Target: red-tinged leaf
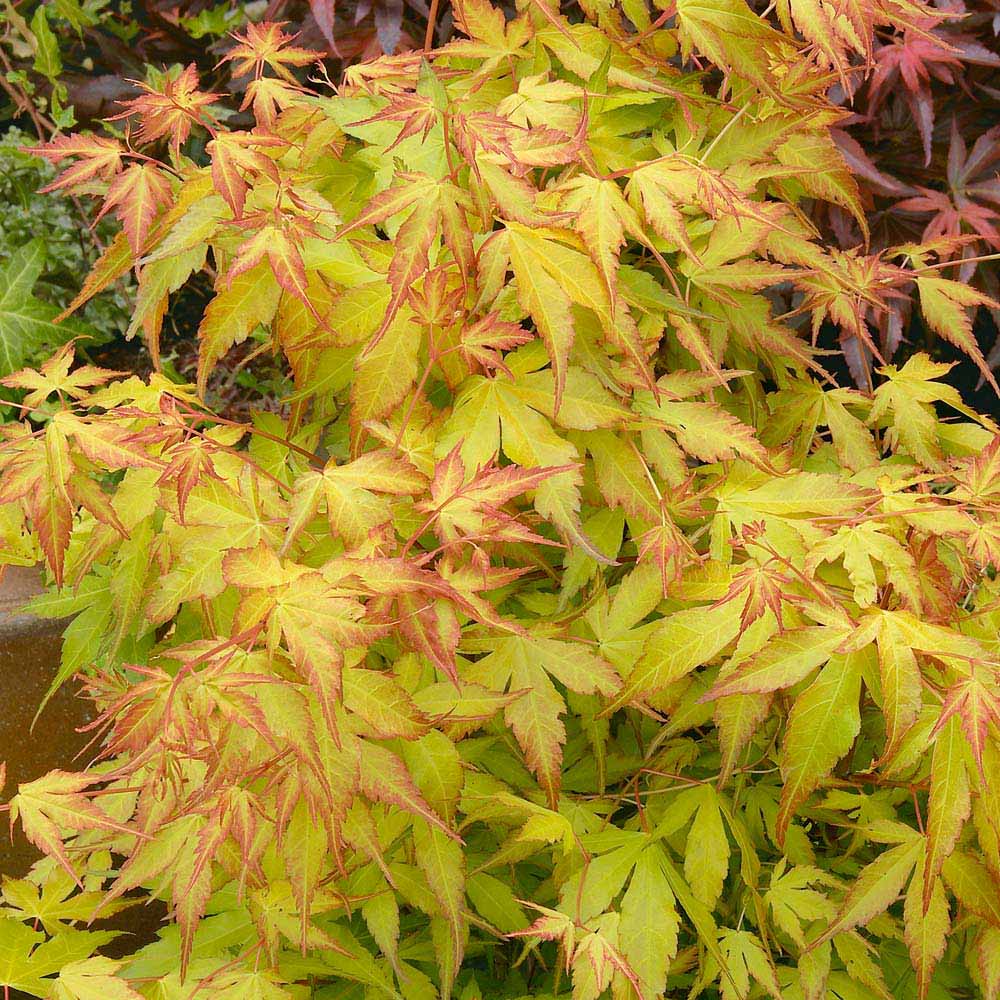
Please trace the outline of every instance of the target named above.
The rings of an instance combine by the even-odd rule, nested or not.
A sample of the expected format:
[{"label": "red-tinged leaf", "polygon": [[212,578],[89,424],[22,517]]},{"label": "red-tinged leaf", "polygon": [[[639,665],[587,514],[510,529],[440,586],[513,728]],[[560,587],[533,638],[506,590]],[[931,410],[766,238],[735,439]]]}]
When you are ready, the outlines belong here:
[{"label": "red-tinged leaf", "polygon": [[994,927],[983,927],[975,939],[976,965],[981,979],[985,1000],[996,1000],[1000,994],[1000,930]]},{"label": "red-tinged leaf", "polygon": [[72,343],[63,346],[42,364],[40,371],[24,369],[2,379],[0,383],[8,387],[29,390],[24,402],[29,406],[37,406],[54,393],[67,396],[75,400],[82,400],[88,396],[92,387],[102,385],[114,377],[126,373],[84,365],[72,369],[74,358],[74,349]]},{"label": "red-tinged leaf", "polygon": [[672,190],[676,190],[676,167],[666,162],[645,166],[634,172],[629,181],[629,193],[633,192],[641,205],[646,220],[655,233],[669,244],[678,245],[696,264],[701,262],[691,245],[684,218],[676,204]]},{"label": "red-tinged leaf", "polygon": [[702,370],[715,376],[721,381],[723,377],[717,359],[702,333],[695,324],[683,316],[671,315],[670,320],[673,326],[678,341],[694,358]]},{"label": "red-tinged leaf", "polygon": [[732,674],[724,674],[715,685],[702,699],[706,701],[735,694],[765,693],[793,686],[802,680],[818,667],[830,660],[835,650],[848,637],[848,632],[842,629],[822,626],[808,626],[790,631],[771,640],[763,650],[738,667]]},{"label": "red-tinged leaf", "polygon": [[301,94],[308,93],[303,88],[274,77],[261,77],[251,81],[247,86],[246,95],[239,110],[243,111],[252,106],[254,116],[259,127],[263,129],[273,129],[278,116],[288,108],[293,106]]},{"label": "red-tinged leaf", "polygon": [[224,132],[219,134],[208,144],[207,149],[212,161],[211,174],[215,188],[231,208],[235,217],[240,218],[243,213],[248,187],[244,175],[261,175],[278,183],[278,173],[274,161],[259,150],[263,148],[279,148],[285,145],[283,140],[275,136]]},{"label": "red-tinged leaf", "polygon": [[[227,552],[222,564],[223,577],[227,583],[242,590],[266,589],[281,587],[293,575],[286,573],[276,553],[262,541],[256,547],[243,549],[233,549]],[[315,590],[315,583],[313,579],[311,589]]]},{"label": "red-tinged leaf", "polygon": [[809,945],[810,951],[839,934],[865,924],[883,912],[896,901],[920,858],[922,838],[915,838],[879,854],[878,858],[863,869],[849,889],[834,921]]},{"label": "red-tinged leaf", "polygon": [[532,340],[534,336],[517,324],[501,321],[494,311],[470,326],[463,327],[461,334],[461,349],[468,361],[477,363],[487,370],[507,370],[501,352],[511,350]]},{"label": "red-tinged leaf", "polygon": [[510,677],[511,690],[525,689],[526,693],[504,709],[505,718],[523,751],[527,765],[535,775],[551,808],[556,809],[562,781],[562,748],[566,740],[566,730],[561,718],[566,708],[562,698],[548,677],[539,667],[520,660],[513,665]]},{"label": "red-tinged leaf", "polygon": [[259,230],[237,248],[235,260],[226,275],[230,290],[237,278],[255,269],[266,257],[278,285],[303,302],[307,308],[313,308],[308,293],[308,283],[301,253],[292,235],[284,229],[277,226],[268,225]]},{"label": "red-tinged leaf", "polygon": [[[264,21],[259,23],[249,22],[244,31],[233,35],[237,43],[222,60],[232,63],[231,73],[237,77],[252,73],[260,78],[263,67],[267,66],[283,79],[295,84],[295,78],[288,67],[301,67],[311,65],[321,57],[322,53],[291,45],[297,36],[288,34],[282,30],[282,24]],[[326,0],[332,11],[332,2]]]},{"label": "red-tinged leaf", "polygon": [[659,572],[662,594],[666,597],[674,580],[680,577],[686,565],[695,560],[697,555],[684,534],[672,520],[664,519],[634,540],[637,544],[640,565],[644,560],[652,560]]},{"label": "red-tinged leaf", "polygon": [[141,256],[145,249],[148,233],[157,214],[161,209],[171,204],[173,196],[170,181],[155,165],[145,163],[131,165],[115,178],[110,186],[99,216],[113,209],[121,222],[134,255]]},{"label": "red-tinged leaf", "polygon": [[135,832],[110,818],[81,793],[95,782],[90,775],[53,770],[40,778],[19,785],[17,794],[10,802],[11,823],[19,819],[25,836],[41,851],[55,858],[77,883],[82,884],[65,851],[63,843],[64,831],[76,833],[88,830],[100,830],[131,834]]},{"label": "red-tinged leaf", "polygon": [[472,209],[472,202],[467,193],[450,184],[439,189],[439,207],[441,231],[445,244],[451,252],[464,287],[476,269],[476,257],[472,234],[466,212]]},{"label": "red-tinged leaf", "polygon": [[451,830],[445,823],[429,806],[416,787],[402,760],[390,750],[366,740],[361,740],[361,760],[360,771],[361,791],[369,800],[394,806],[422,818],[426,823],[444,833],[447,837],[460,842],[458,834]]},{"label": "red-tinged leaf", "polygon": [[100,466],[113,470],[120,470],[133,467],[140,468],[162,468],[163,463],[151,457],[141,445],[135,443],[127,430],[117,425],[78,418],[66,413],[59,413],[54,420],[75,442],[88,459]]},{"label": "red-tinged leaf", "polygon": [[305,577],[295,581],[277,598],[274,614],[296,666],[315,692],[325,717],[332,730],[336,731],[335,706],[342,696],[341,673],[345,649],[367,645],[369,630],[359,622],[365,612],[362,605],[351,599],[327,594],[322,578]]},{"label": "red-tinged leaf", "polygon": [[972,321],[967,311],[969,307],[985,306],[1000,310],[1000,303],[962,283],[925,275],[918,275],[916,282],[920,297],[921,311],[929,326],[941,337],[962,351],[973,360],[991,386],[1000,395],[1000,389],[976,342],[972,327]]},{"label": "red-tinged leaf", "polygon": [[428,480],[407,461],[387,450],[368,451],[350,462],[340,465],[330,463],[324,473],[325,478],[376,492],[399,496],[419,494],[426,486]]},{"label": "red-tinged leaf", "polygon": [[530,490],[536,489],[547,480],[573,467],[569,466],[534,469],[523,469],[515,465],[499,468],[491,465],[481,469],[467,482],[461,442],[435,467],[435,476],[430,486],[430,498],[418,505],[417,509],[430,515],[435,530],[444,543],[448,543],[468,536],[484,541],[542,541],[539,537],[522,526],[515,517],[500,509],[510,500]]},{"label": "red-tinged leaf", "polygon": [[555,380],[554,411],[558,412],[565,386],[569,356],[575,334],[571,299],[564,289],[549,273],[543,265],[539,255],[544,253],[544,243],[509,230],[509,244],[510,262],[517,284],[518,298],[523,308],[531,314],[548,351]]},{"label": "red-tinged leaf", "polygon": [[48,566],[52,573],[57,587],[61,587],[64,579],[65,554],[69,546],[73,520],[73,509],[68,495],[65,490],[40,485],[30,503],[33,528],[37,535]]},{"label": "red-tinged leaf", "polygon": [[60,189],[75,187],[96,179],[108,182],[120,170],[124,151],[117,140],[96,135],[80,133],[55,136],[49,143],[39,147],[29,147],[25,151],[41,157],[54,164],[59,164],[71,157],[77,157],[78,161],[63,170],[56,180],[39,190],[44,193]]},{"label": "red-tinged leaf", "polygon": [[199,923],[206,912],[212,889],[212,869],[210,865],[198,865],[197,854],[193,851],[178,857],[174,871],[172,894],[174,907],[173,912],[180,931],[180,975],[182,981],[187,973],[195,941],[195,936]]},{"label": "red-tinged leaf", "polygon": [[766,467],[769,461],[767,449],[761,444],[753,430],[732,414],[713,403],[681,402],[664,402],[658,404],[651,413],[660,418],[673,430],[678,442],[684,450],[706,462],[731,459],[739,456]]},{"label": "red-tinged leaf", "polygon": [[297,479],[293,490],[285,539],[281,554],[286,554],[294,542],[318,514],[324,495],[324,476],[316,471],[304,474]]},{"label": "red-tinged leaf", "polygon": [[195,438],[176,446],[164,455],[169,464],[164,468],[157,482],[158,486],[171,482],[177,491],[179,521],[184,523],[186,505],[192,491],[199,483],[208,478],[219,478],[212,459],[215,447],[202,439]]},{"label": "red-tinged leaf", "polygon": [[438,200],[436,196],[418,203],[398,230],[396,237],[396,250],[390,263],[388,277],[392,292],[382,324],[366,345],[364,355],[368,357],[393,323],[402,304],[407,297],[411,288],[426,271],[429,265],[429,251],[439,228]]},{"label": "red-tinged leaf", "polygon": [[75,502],[79,504],[101,523],[111,526],[125,539],[130,534],[121,521],[111,502],[111,497],[103,491],[99,483],[82,473],[74,473],[69,480],[69,491]]},{"label": "red-tinged leaf", "polygon": [[931,735],[936,735],[954,715],[958,717],[979,773],[984,775],[983,752],[989,737],[989,726],[991,722],[995,725],[1000,724],[1000,696],[994,688],[974,674],[949,688],[941,708],[941,713]]},{"label": "red-tinged leaf", "polygon": [[590,435],[589,448],[594,460],[597,485],[608,504],[614,507],[621,507],[630,516],[648,522],[662,521],[662,507],[657,485],[631,437],[605,431]]},{"label": "red-tinged leaf", "polygon": [[398,174],[400,184],[383,191],[370,200],[364,209],[336,234],[339,239],[366,226],[379,226],[396,216],[421,204],[435,201],[437,197],[437,183],[426,174]]},{"label": "red-tinged leaf", "polygon": [[601,272],[613,301],[618,297],[619,254],[625,242],[626,223],[630,234],[642,231],[633,209],[627,203],[615,182],[582,176],[573,180],[572,192],[565,202],[567,208],[578,212],[576,228]]},{"label": "red-tinged leaf", "polygon": [[179,156],[180,147],[188,138],[194,125],[205,123],[205,108],[215,102],[220,95],[199,90],[196,65],[190,64],[177,75],[165,74],[158,87],[144,82],[137,84],[144,92],[140,97],[124,102],[125,111],[108,120],[119,120],[136,114],[140,115],[140,126],[133,139],[141,144],[150,143],[162,137],[169,136],[171,149],[175,157]]},{"label": "red-tinged leaf", "polygon": [[376,344],[369,343],[367,355],[357,359],[351,391],[351,420],[353,452],[358,453],[366,424],[386,416],[407,396],[418,376],[418,354],[422,338],[415,336],[408,307],[404,305]]},{"label": "red-tinged leaf", "polygon": [[458,682],[455,655],[461,636],[461,628],[453,607],[450,602],[440,599],[429,599],[426,595],[407,593],[397,597],[398,629],[410,647],[426,656],[434,666],[454,683]]},{"label": "red-tinged leaf", "polygon": [[414,703],[408,692],[389,674],[376,671],[353,668],[343,672],[343,693],[345,709],[356,714],[370,726],[374,737],[385,739],[399,738],[409,740],[417,740],[427,729],[428,721]]}]

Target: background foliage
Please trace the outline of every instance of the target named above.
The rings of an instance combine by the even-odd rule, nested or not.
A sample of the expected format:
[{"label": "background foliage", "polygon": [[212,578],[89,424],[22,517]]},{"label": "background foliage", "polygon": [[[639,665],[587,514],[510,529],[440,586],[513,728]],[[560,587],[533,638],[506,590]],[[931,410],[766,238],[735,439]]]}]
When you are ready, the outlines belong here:
[{"label": "background foliage", "polygon": [[[996,182],[989,106],[957,122],[951,18],[905,0],[845,8],[797,2],[756,12],[739,0],[686,0],[661,7],[588,5],[562,13],[538,0],[506,12],[481,0],[460,0],[447,44],[347,66],[336,91],[323,80],[315,52],[273,22],[249,22],[204,83],[193,65],[149,73],[106,132],[61,133],[33,150],[62,171],[53,183],[121,224],[67,310],[77,312],[131,272],[137,285],[128,327],[158,362],[164,324],[190,287],[212,287],[199,323],[196,385],[133,377],[76,358],[76,344],[2,379],[23,419],[3,428],[0,534],[5,563],[46,563],[53,585],[35,613],[71,618],[58,684],[80,674],[100,709],[94,765],[79,773],[54,772],[11,790],[5,809],[48,858],[3,888],[0,982],[38,997],[146,996],[521,997],[922,998],[1000,995],[997,511],[1000,437],[947,380],[950,365],[901,342],[902,330],[925,328],[996,387],[972,314],[994,308],[988,257]],[[894,115],[932,169],[947,114],[949,190],[980,207],[945,225],[904,161],[886,173],[876,115]],[[251,343],[281,371],[250,418],[228,419],[203,404],[211,377]],[[113,960],[91,916],[156,899],[171,912],[156,941]],[[842,106],[852,88],[868,102],[863,122]],[[969,43],[962,57],[987,70],[993,56]],[[857,386],[837,385],[824,366],[853,371]],[[893,58],[911,74],[890,95]],[[973,70],[971,97],[990,92]]]}]

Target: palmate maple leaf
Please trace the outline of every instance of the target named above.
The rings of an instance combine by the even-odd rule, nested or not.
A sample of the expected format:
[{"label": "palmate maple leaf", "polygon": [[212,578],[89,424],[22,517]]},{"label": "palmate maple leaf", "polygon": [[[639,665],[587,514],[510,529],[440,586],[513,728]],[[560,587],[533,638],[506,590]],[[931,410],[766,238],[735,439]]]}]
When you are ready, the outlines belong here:
[{"label": "palmate maple leaf", "polygon": [[120,170],[123,156],[128,155],[117,140],[91,134],[58,135],[45,145],[25,148],[25,152],[41,157],[54,164],[60,164],[71,157],[77,158],[77,162],[67,167],[48,185],[40,189],[40,194],[61,189],[71,189],[94,180],[108,182]]},{"label": "palmate maple leaf", "polygon": [[288,67],[300,67],[310,65],[323,57],[321,52],[290,45],[298,36],[288,34],[282,30],[285,22],[250,22],[242,34],[233,32],[231,36],[237,43],[223,58],[220,63],[232,62],[231,73],[237,77],[253,73],[255,78],[261,78],[266,66],[286,82],[293,84],[298,83]]},{"label": "palmate maple leaf", "polygon": [[[893,905],[924,997],[944,946],[970,954],[970,981],[946,978],[960,992],[991,991],[1000,953],[1000,914],[989,872],[996,790],[978,779],[995,771],[997,583],[976,564],[1000,559],[1000,476],[992,424],[974,418],[928,358],[878,376],[874,393],[825,389],[805,332],[771,300],[805,293],[805,306],[878,343],[879,318],[911,299],[944,337],[966,337],[974,292],[937,275],[946,245],[847,262],[806,224],[812,199],[855,205],[826,130],[841,114],[827,104],[820,41],[781,35],[741,0],[678,0],[677,28],[638,5],[512,16],[482,0],[453,0],[471,41],[354,69],[342,94],[316,99],[246,52],[257,130],[216,136],[200,163],[176,162],[175,200],[145,232],[138,315],[156,313],[209,253],[219,273],[200,331],[201,380],[229,347],[268,327],[296,379],[291,404],[238,427],[191,405],[163,380],[52,389],[73,370],[33,383],[47,418],[3,430],[0,543],[8,561],[44,556],[62,587],[43,607],[74,615],[61,674],[83,665],[108,727],[99,805],[129,813],[149,841],[91,830],[63,846],[74,865],[96,879],[107,843],[129,852],[111,896],[152,892],[173,902],[168,973],[148,988],[182,992],[178,969],[226,996],[278,1000],[299,966],[378,995],[456,995],[470,984],[504,992],[477,956],[492,948],[506,971],[522,943],[546,959],[518,966],[521,992],[599,994],[657,998],[681,981],[728,1000],[792,993],[888,996],[875,947],[893,920],[856,929]],[[883,0],[795,0],[793,18],[834,30],[827,42],[861,63]],[[95,966],[40,988],[68,1000],[117,990]],[[85,293],[107,287],[134,264],[125,233],[109,249]],[[90,189],[149,159],[107,156]],[[676,41],[707,73],[679,75]],[[857,861],[859,889],[842,883],[844,851]],[[550,908],[532,928],[523,902],[541,898]],[[844,838],[813,837],[817,824],[846,831]],[[738,920],[749,890],[762,904]],[[811,862],[787,871],[781,853]]]},{"label": "palmate maple leaf", "polygon": [[969,35],[941,31],[934,19],[918,18],[900,33],[894,34],[887,43],[877,43],[874,55],[874,70],[868,82],[869,115],[874,115],[890,95],[899,93],[898,83],[903,83],[902,96],[909,107],[922,139],[926,165],[931,163],[932,137],[935,117],[932,82],[937,81],[952,86],[960,80],[964,64],[1000,67],[1000,57]]},{"label": "palmate maple leaf", "polygon": [[334,587],[318,573],[293,563],[282,563],[275,552],[262,543],[254,549],[231,550],[223,561],[223,575],[227,582],[241,589],[246,594],[240,615],[240,627],[244,631],[267,623],[270,647],[274,648],[281,636],[297,669],[314,691],[331,732],[337,733],[336,706],[342,696],[342,673],[345,651],[350,648],[367,646],[383,630],[378,626],[363,621],[367,609],[357,600]]},{"label": "palmate maple leaf", "polygon": [[492,464],[478,470],[466,481],[467,470],[461,456],[462,442],[437,464],[430,488],[430,498],[417,505],[418,510],[428,515],[428,526],[433,528],[445,546],[467,538],[474,542],[518,542],[545,544],[546,540],[528,528],[503,508],[508,501],[538,487],[543,481],[575,467],[570,465],[526,470],[513,465],[500,468]]},{"label": "palmate maple leaf", "polygon": [[342,539],[349,550],[363,547],[392,520],[392,509],[387,497],[419,495],[426,486],[426,478],[405,461],[386,450],[366,452],[351,462],[341,465],[331,460],[322,472],[309,472],[299,478],[294,489],[286,538],[283,548],[286,552],[321,509],[325,506],[330,532]]},{"label": "palmate maple leaf", "polygon": [[110,185],[100,212],[95,216],[98,220],[113,209],[125,232],[135,257],[141,256],[145,248],[147,235],[159,211],[172,203],[173,192],[169,177],[154,165],[147,163],[140,163],[131,165],[115,176]]},{"label": "palmate maple leaf", "polygon": [[517,324],[501,320],[496,312],[492,312],[470,325],[462,325],[460,349],[470,366],[477,364],[487,371],[499,369],[512,377],[500,352],[512,350],[534,339],[534,335]]},{"label": "palmate maple leaf", "polygon": [[984,748],[989,738],[990,726],[1000,726],[1000,690],[995,683],[977,674],[974,669],[970,675],[948,688],[937,720],[929,738],[933,738],[954,716],[958,717],[980,775],[986,780],[983,759]]},{"label": "palmate maple leaf", "polygon": [[[457,685],[458,679],[455,655],[461,632],[457,609],[474,619],[479,617],[476,601],[467,599],[435,571],[424,568],[410,558],[372,556],[364,558],[341,557],[324,565],[323,576],[333,585],[348,593],[355,593],[369,598],[366,607],[368,619],[375,627],[394,629],[405,646],[425,656],[445,676]],[[497,616],[484,616],[491,624],[496,622]]]},{"label": "palmate maple leaf", "polygon": [[364,349],[366,356],[373,351],[391,327],[412,287],[428,270],[430,249],[439,232],[456,261],[472,267],[471,237],[466,212],[473,208],[470,196],[453,183],[439,181],[424,173],[396,173],[397,184],[376,195],[349,224],[338,231],[337,240],[365,226],[379,226],[394,217],[405,214],[405,219],[398,228],[395,240],[395,252],[389,264],[388,279],[392,292],[380,327],[368,341]]},{"label": "palmate maple leaf", "polygon": [[995,222],[1000,216],[994,205],[1000,208],[1000,179],[997,175],[996,165],[1000,160],[1000,125],[979,136],[969,151],[955,120],[953,118],[946,173],[948,188],[947,193],[919,187],[920,195],[897,202],[897,210],[931,215],[922,237],[924,243],[943,237],[958,237],[971,233],[981,236],[993,249],[1000,249],[1000,230]]},{"label": "palmate maple leaf", "polygon": [[523,692],[522,696],[505,707],[505,717],[525,755],[525,760],[544,792],[551,808],[555,808],[561,787],[563,746],[566,741],[566,730],[561,718],[567,711],[565,700],[550,678],[555,678],[572,691],[582,694],[614,695],[621,689],[621,679],[608,661],[565,640],[532,634],[468,643],[470,650],[489,654],[463,670],[463,678],[496,691]]},{"label": "palmate maple leaf", "polygon": [[697,559],[697,554],[687,538],[672,519],[664,513],[659,523],[654,525],[635,539],[638,550],[639,562],[650,560],[655,564],[659,572],[662,594],[666,600],[672,583],[681,576],[686,566]]},{"label": "palmate maple leaf", "polygon": [[100,830],[142,836],[109,817],[90,801],[82,792],[96,781],[91,775],[75,774],[54,770],[36,780],[19,785],[17,794],[10,802],[10,823],[19,818],[26,837],[40,850],[56,859],[74,880],[82,887],[80,877],[68,859],[63,844],[63,831],[81,832],[87,830]]},{"label": "palmate maple leaf", "polygon": [[128,984],[126,980],[116,974],[125,963],[98,955],[78,960],[63,965],[54,981],[51,994],[52,1000],[95,1000],[99,998],[106,1000],[141,1000],[141,995]]},{"label": "palmate maple leaf", "polygon": [[0,380],[0,384],[13,388],[28,390],[25,402],[26,406],[37,407],[53,393],[76,400],[82,400],[88,396],[93,387],[103,385],[113,378],[123,376],[128,373],[86,365],[73,368],[76,353],[72,344],[66,344],[43,363],[40,370],[23,369]]},{"label": "palmate maple leaf", "polygon": [[409,137],[419,135],[425,140],[435,124],[442,119],[442,110],[436,106],[433,98],[419,93],[400,92],[391,94],[387,105],[372,116],[352,124],[347,127],[360,127],[383,121],[400,122],[402,126],[396,138],[386,149],[386,154]]},{"label": "palmate maple leaf", "polygon": [[467,37],[453,39],[446,45],[446,51],[483,60],[481,71],[485,75],[492,71],[498,63],[515,55],[530,39],[533,33],[530,17],[527,12],[516,18],[508,21],[502,10],[483,0],[455,0],[454,15],[456,23]]},{"label": "palmate maple leaf", "polygon": [[211,174],[216,191],[223,197],[232,210],[234,217],[238,219],[242,216],[248,190],[246,177],[264,176],[278,184],[279,176],[274,160],[260,150],[281,149],[287,146],[286,141],[276,136],[243,132],[222,132],[208,143],[207,149],[212,161]]},{"label": "palmate maple leaf", "polygon": [[300,95],[310,93],[305,88],[275,77],[260,77],[253,80],[248,84],[244,99],[240,106],[240,112],[252,107],[258,126],[266,130],[272,130],[278,115],[296,101]]},{"label": "palmate maple leaf", "polygon": [[297,298],[311,311],[316,310],[309,295],[307,277],[301,250],[303,240],[308,236],[317,234],[316,226],[307,218],[276,210],[269,212],[263,211],[243,216],[233,224],[251,233],[246,240],[237,247],[233,261],[225,276],[225,281],[230,289],[238,276],[250,273],[266,257],[272,273],[279,286]]},{"label": "palmate maple leaf", "polygon": [[[879,254],[864,254],[861,250],[849,251],[834,250],[823,271],[797,279],[805,294],[802,309],[812,314],[813,340],[818,337],[822,323],[828,319],[839,328],[842,346],[852,345],[853,351],[847,358],[864,357],[864,348],[881,361],[883,356],[873,341],[869,323],[870,317],[887,311],[895,301],[905,297],[903,290],[912,278],[905,270]],[[866,377],[870,383],[870,373],[864,372],[859,364],[851,368],[855,379],[863,383]]]},{"label": "palmate maple leaf", "polygon": [[134,138],[141,144],[150,143],[162,137],[169,137],[169,145],[174,157],[178,156],[181,145],[186,141],[195,125],[211,127],[211,122],[203,109],[215,102],[221,95],[199,90],[199,79],[196,65],[192,62],[175,77],[165,76],[160,89],[142,81],[132,81],[146,93],[123,103],[125,111],[108,119],[115,121],[138,115],[141,124]]},{"label": "palmate maple leaf", "polygon": [[480,153],[494,154],[506,160],[514,176],[522,176],[534,167],[551,167],[574,161],[579,155],[585,133],[586,115],[580,116],[577,131],[571,134],[551,127],[534,128],[518,124],[501,115],[483,111],[454,112],[450,119],[453,138],[458,151],[472,168],[476,170]]}]

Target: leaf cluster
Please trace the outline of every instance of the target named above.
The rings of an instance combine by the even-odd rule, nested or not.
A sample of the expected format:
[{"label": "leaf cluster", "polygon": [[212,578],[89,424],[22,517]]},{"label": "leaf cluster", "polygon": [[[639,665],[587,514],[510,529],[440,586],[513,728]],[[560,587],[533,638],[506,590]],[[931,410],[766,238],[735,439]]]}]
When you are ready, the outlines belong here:
[{"label": "leaf cluster", "polygon": [[[12,819],[47,856],[40,889],[65,876],[109,906],[137,893],[168,903],[170,925],[115,970],[96,957],[62,968],[69,985],[172,998],[203,990],[235,996],[548,997],[636,1000],[668,995],[806,1000],[998,995],[1000,989],[998,608],[1000,433],[945,381],[949,366],[918,353],[901,365],[869,364],[864,390],[835,386],[799,317],[839,323],[873,354],[866,316],[915,284],[925,319],[988,372],[965,313],[981,295],[928,263],[935,245],[845,251],[825,240],[804,209],[821,199],[868,223],[855,179],[831,135],[843,115],[827,98],[831,72],[879,26],[926,13],[898,3],[871,6],[820,44],[770,24],[739,0],[685,0],[660,11],[600,6],[575,23],[538,1],[509,17],[483,0],[453,6],[461,36],[435,51],[358,64],[337,92],[306,90],[296,73],[316,58],[276,23],[248,26],[226,61],[246,87],[253,128],[228,127],[193,69],[149,85],[125,109],[130,142],[80,132],[37,150],[63,170],[52,186],[94,197],[122,226],[69,308],[75,309],[132,269],[139,285],[132,325],[155,354],[172,296],[202,272],[215,282],[199,331],[199,386],[132,378],[75,360],[72,345],[2,381],[22,395],[23,421],[3,427],[0,534],[5,563],[46,562],[54,586],[33,611],[71,620],[58,684],[79,673],[101,712],[93,766],[20,784],[7,804]],[[294,388],[284,406],[239,422],[212,415],[198,393],[232,348],[253,336],[287,366]],[[18,930],[17,968],[41,965],[49,944]],[[706,72],[677,72],[674,54],[702,61]],[[775,309],[790,288],[796,309]]]}]

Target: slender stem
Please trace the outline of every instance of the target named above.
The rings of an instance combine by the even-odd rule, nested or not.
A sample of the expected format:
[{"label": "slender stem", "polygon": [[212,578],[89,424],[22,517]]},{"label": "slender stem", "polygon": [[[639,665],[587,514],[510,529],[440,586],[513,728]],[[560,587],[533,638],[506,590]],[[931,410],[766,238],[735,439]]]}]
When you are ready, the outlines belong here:
[{"label": "slender stem", "polygon": [[428,20],[423,47],[425,51],[430,51],[433,46],[433,37],[439,10],[440,0],[432,0]]},{"label": "slender stem", "polygon": [[919,274],[923,272],[972,263],[986,262],[1000,259],[1000,253],[996,253],[967,258],[960,258],[944,261],[940,261],[934,264],[926,265],[913,269],[914,274]]},{"label": "slender stem", "polygon": [[751,105],[747,104],[742,106],[730,119],[710,143],[708,147],[703,151],[699,158],[702,163],[705,163],[718,144],[726,134],[740,119]]}]

